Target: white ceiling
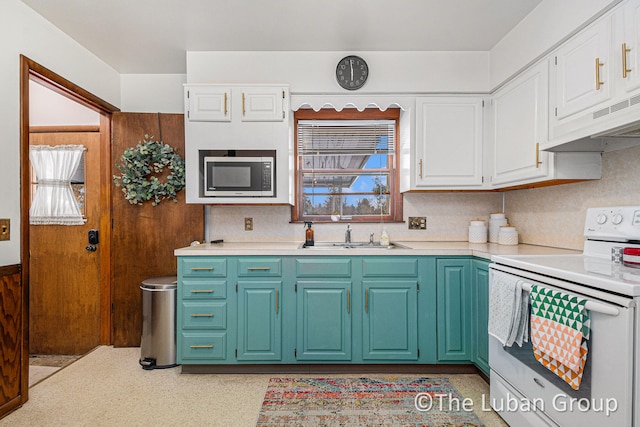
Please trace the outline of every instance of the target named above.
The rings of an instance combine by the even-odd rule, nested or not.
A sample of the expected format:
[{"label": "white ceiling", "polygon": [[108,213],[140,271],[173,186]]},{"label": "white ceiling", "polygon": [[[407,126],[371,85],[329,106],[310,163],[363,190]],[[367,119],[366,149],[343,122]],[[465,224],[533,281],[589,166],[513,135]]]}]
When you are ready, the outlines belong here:
[{"label": "white ceiling", "polygon": [[186,51],[488,51],[542,1],[539,0],[262,0],[21,0],[26,4],[121,73],[186,73]]}]

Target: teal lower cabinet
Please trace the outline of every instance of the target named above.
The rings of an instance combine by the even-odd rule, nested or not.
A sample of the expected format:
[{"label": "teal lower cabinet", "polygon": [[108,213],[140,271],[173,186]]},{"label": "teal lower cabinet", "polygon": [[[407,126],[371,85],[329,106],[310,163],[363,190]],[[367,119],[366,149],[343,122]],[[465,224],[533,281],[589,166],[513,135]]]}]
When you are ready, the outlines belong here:
[{"label": "teal lower cabinet", "polygon": [[490,371],[489,364],[488,331],[489,305],[489,262],[480,260],[472,260],[472,275],[471,280],[473,307],[473,311],[472,316],[474,320],[473,324],[474,354],[473,362],[488,376]]},{"label": "teal lower cabinet", "polygon": [[417,280],[398,280],[389,279],[385,280],[363,280],[364,296],[363,331],[362,338],[364,360],[418,360],[418,354]]},{"label": "teal lower cabinet", "polygon": [[466,256],[357,255],[355,251],[346,251],[344,256],[328,255],[289,256],[273,254],[250,256],[179,256],[178,261],[177,323],[177,363],[192,366],[199,371],[209,365],[288,364],[405,364],[472,363],[488,374],[488,261]]},{"label": "teal lower cabinet", "polygon": [[297,317],[297,334],[295,354],[296,359],[302,361],[351,361],[352,338],[351,331],[351,281],[341,280],[299,280],[296,285]]},{"label": "teal lower cabinet", "polygon": [[282,355],[282,280],[264,280],[258,281],[238,280],[237,319],[237,361],[281,361]]},{"label": "teal lower cabinet", "polygon": [[471,361],[473,357],[471,333],[471,316],[470,259],[437,259],[437,348],[438,361]]}]

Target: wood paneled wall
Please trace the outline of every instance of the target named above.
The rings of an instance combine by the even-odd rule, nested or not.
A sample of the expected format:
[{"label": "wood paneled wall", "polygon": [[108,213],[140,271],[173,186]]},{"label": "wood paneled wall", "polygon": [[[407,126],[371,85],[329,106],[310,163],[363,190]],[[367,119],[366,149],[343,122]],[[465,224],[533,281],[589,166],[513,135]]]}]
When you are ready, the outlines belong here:
[{"label": "wood paneled wall", "polygon": [[[184,191],[178,192],[178,203],[165,200],[157,206],[146,203],[142,205],[132,205],[125,199],[120,187],[113,186],[113,197],[112,264],[113,339],[114,347],[139,346],[141,335],[141,281],[147,278],[165,275],[175,275],[177,271],[177,262],[173,253],[176,248],[188,246],[193,240],[203,240],[204,209],[202,205],[186,205]],[[147,134],[170,145],[184,158],[184,115],[178,114],[125,113],[114,113],[113,118],[112,164],[114,176],[120,172],[115,168],[123,151],[127,148],[135,146]]]},{"label": "wood paneled wall", "polygon": [[21,281],[21,270],[19,265],[0,267],[0,417],[23,403],[23,395],[28,388],[21,383],[21,376],[27,379],[27,375],[21,375],[21,369],[28,369],[28,356],[23,349],[22,341],[23,319],[23,299]]}]

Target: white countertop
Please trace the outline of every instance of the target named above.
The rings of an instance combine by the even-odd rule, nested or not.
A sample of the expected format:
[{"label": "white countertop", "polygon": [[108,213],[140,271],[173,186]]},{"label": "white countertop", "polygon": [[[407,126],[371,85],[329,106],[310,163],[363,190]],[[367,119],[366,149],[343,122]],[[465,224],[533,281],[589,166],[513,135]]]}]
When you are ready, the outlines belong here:
[{"label": "white countertop", "polygon": [[491,243],[481,244],[475,244],[467,242],[421,241],[401,241],[395,242],[408,248],[378,249],[359,248],[355,249],[342,248],[300,249],[301,241],[292,241],[290,242],[227,242],[216,244],[208,243],[176,249],[173,253],[177,256],[205,256],[209,255],[226,256],[279,255],[310,256],[339,255],[362,256],[379,255],[390,256],[424,255],[441,256],[474,256],[489,259],[494,255],[541,255],[564,254],[580,254],[582,251],[522,244],[510,246]]}]

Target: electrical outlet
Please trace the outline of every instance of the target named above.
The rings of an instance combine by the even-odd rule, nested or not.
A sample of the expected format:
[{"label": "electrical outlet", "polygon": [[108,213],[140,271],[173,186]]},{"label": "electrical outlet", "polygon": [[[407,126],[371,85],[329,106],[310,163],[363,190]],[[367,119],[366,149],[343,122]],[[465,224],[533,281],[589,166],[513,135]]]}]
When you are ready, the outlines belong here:
[{"label": "electrical outlet", "polygon": [[244,218],[244,227],[245,231],[252,231],[253,229],[253,218]]},{"label": "electrical outlet", "polygon": [[0,219],[0,240],[10,240],[10,219]]},{"label": "electrical outlet", "polygon": [[427,230],[426,217],[409,217],[408,224],[408,229],[417,230]]}]

